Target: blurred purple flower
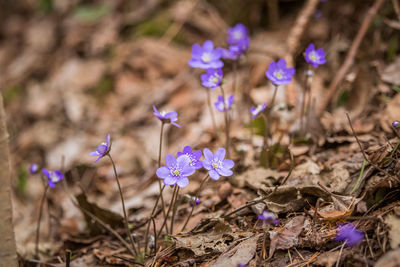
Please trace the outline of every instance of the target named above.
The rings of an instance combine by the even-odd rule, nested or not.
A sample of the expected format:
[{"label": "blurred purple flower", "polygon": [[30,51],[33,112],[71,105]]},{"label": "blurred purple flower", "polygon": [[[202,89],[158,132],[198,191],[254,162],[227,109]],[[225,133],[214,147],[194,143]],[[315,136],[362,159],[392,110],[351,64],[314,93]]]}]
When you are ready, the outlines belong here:
[{"label": "blurred purple flower", "polygon": [[206,69],[213,68],[215,69],[223,67],[224,63],[220,60],[221,56],[221,51],[218,49],[214,49],[214,45],[212,41],[208,40],[204,42],[203,46],[201,46],[197,43],[192,46],[192,59],[190,59],[188,63],[191,67],[198,68]]},{"label": "blurred purple flower", "polygon": [[236,44],[234,44],[230,45],[228,49],[223,48],[219,48],[220,51],[223,59],[238,60],[247,50],[249,46],[250,38],[249,39],[248,37],[241,40]]},{"label": "blurred purple flower", "polygon": [[153,114],[164,123],[169,123],[177,127],[181,128],[181,126],[174,122],[177,121],[177,113],[175,112],[164,112],[166,111],[159,112],[155,106],[153,104],[153,110],[154,110]]},{"label": "blurred purple flower", "polygon": [[228,33],[227,42],[229,45],[235,45],[239,43],[243,40],[247,38],[248,38],[248,30],[244,25],[239,23],[232,27],[228,29]]},{"label": "blurred purple flower", "polygon": [[211,89],[215,89],[216,87],[220,86],[222,81],[223,75],[222,69],[207,69],[206,73],[202,74],[201,77],[202,84],[203,86]]},{"label": "blurred purple flower", "polygon": [[310,44],[306,49],[305,52],[305,57],[306,61],[312,65],[312,66],[317,67],[322,64],[326,63],[325,54],[324,50],[322,48],[316,49],[315,48],[314,44]]},{"label": "blurred purple flower", "polygon": [[97,148],[96,151],[93,151],[89,153],[89,156],[95,156],[99,157],[94,161],[96,162],[103,157],[108,154],[111,148],[110,134],[107,134],[106,137],[106,142],[101,143]]},{"label": "blurred purple flower", "polygon": [[237,267],[246,267],[248,265],[244,264],[238,264]]},{"label": "blurred purple flower", "polygon": [[201,150],[199,150],[193,151],[191,147],[189,146],[185,146],[182,152],[178,152],[177,155],[177,157],[179,157],[183,155],[186,155],[189,159],[189,165],[195,168],[195,169],[199,169],[202,168],[202,164],[200,160],[199,159],[201,158],[202,154]]},{"label": "blurred purple flower", "polygon": [[392,125],[394,128],[399,130],[400,128],[400,122],[398,121],[394,121],[392,124]]},{"label": "blurred purple flower", "polygon": [[35,163],[31,164],[31,165],[29,169],[29,172],[32,174],[38,173],[37,172],[39,168],[40,167],[36,164]]},{"label": "blurred purple flower", "polygon": [[320,10],[316,10],[313,15],[314,18],[318,20],[322,18],[323,14]]},{"label": "blurred purple flower", "polygon": [[265,74],[266,74],[266,76],[270,81],[276,85],[284,85],[289,83],[292,81],[292,77],[295,73],[295,69],[293,68],[286,68],[286,62],[284,59],[280,59],[278,62],[274,62],[274,61],[270,63],[268,69]]},{"label": "blurred purple flower", "polygon": [[279,225],[280,223],[277,217],[274,213],[264,210],[263,213],[258,215],[258,219],[263,220],[265,224],[266,222],[267,224],[271,223],[275,225]]},{"label": "blurred purple flower", "polygon": [[230,176],[234,173],[230,169],[234,166],[234,162],[232,160],[228,159],[224,159],[225,157],[226,151],[224,148],[220,148],[216,151],[214,155],[213,154],[209,149],[205,148],[204,151],[205,160],[202,161],[203,166],[207,171],[208,169],[209,174],[212,179],[217,180],[222,176],[226,177]]},{"label": "blurred purple flower", "polygon": [[362,242],[363,238],[364,238],[364,234],[362,231],[358,231],[353,224],[349,223],[344,223],[346,224],[339,225],[337,231],[336,238],[335,236],[335,241],[340,241],[345,242],[346,240],[346,245],[351,246],[353,246],[361,242]]},{"label": "blurred purple flower", "polygon": [[179,156],[176,160],[173,155],[169,154],[165,157],[166,162],[166,166],[161,167],[156,171],[156,175],[161,179],[163,179],[165,185],[177,185],[182,188],[188,185],[189,181],[187,177],[191,175],[195,172],[195,168],[189,165],[190,160],[188,156],[184,155]]},{"label": "blurred purple flower", "polygon": [[250,108],[250,112],[252,115],[251,119],[254,119],[265,110],[267,105],[265,104],[267,103],[264,103],[259,105],[255,108]]},{"label": "blurred purple flower", "polygon": [[54,188],[56,183],[60,181],[64,178],[64,175],[58,170],[52,171],[48,171],[48,170],[43,168],[42,171],[44,174],[48,179],[48,186],[49,184],[50,188]]},{"label": "blurred purple flower", "polygon": [[200,204],[200,199],[195,197],[191,197],[190,201],[189,202],[189,203],[191,207],[196,206]]},{"label": "blurred purple flower", "polygon": [[225,102],[223,96],[218,96],[218,100],[214,103],[215,106],[218,111],[223,112],[231,109],[231,108],[233,104],[234,99],[234,95],[230,95],[226,101]]}]

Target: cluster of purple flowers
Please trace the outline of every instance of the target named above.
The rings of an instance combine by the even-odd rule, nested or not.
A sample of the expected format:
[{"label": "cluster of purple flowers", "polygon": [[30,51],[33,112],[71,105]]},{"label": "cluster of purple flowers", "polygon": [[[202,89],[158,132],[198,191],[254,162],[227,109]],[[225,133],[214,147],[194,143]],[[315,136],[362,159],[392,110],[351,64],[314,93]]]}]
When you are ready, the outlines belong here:
[{"label": "cluster of purple flowers", "polygon": [[165,185],[176,185],[182,188],[187,186],[189,182],[188,177],[193,174],[198,169],[204,167],[208,172],[212,179],[217,180],[222,176],[230,176],[234,173],[230,169],[234,166],[234,162],[229,159],[225,159],[225,154],[226,152],[224,148],[220,148],[213,154],[208,148],[204,149],[205,160],[200,161],[202,154],[200,150],[193,151],[190,146],[186,146],[183,151],[178,153],[176,159],[172,154],[168,154],[165,159],[166,165],[159,168],[156,172],[157,176],[161,179],[163,179]]},{"label": "cluster of purple flowers", "polygon": [[249,36],[248,35],[248,30],[244,25],[239,23],[235,25],[235,26],[228,29],[228,33],[227,42],[229,46],[228,49],[223,48],[219,48],[222,54],[222,58],[227,59],[234,60],[238,60],[247,50],[249,46],[250,40]]},{"label": "cluster of purple flowers", "polygon": [[[50,171],[44,168],[43,167],[42,172],[45,176],[47,179],[48,184],[50,188],[54,188],[56,183],[57,183],[63,179],[64,178],[64,174],[62,174],[60,170]],[[39,166],[36,164],[34,163],[30,165],[29,171],[32,175],[38,173],[39,169]]]}]

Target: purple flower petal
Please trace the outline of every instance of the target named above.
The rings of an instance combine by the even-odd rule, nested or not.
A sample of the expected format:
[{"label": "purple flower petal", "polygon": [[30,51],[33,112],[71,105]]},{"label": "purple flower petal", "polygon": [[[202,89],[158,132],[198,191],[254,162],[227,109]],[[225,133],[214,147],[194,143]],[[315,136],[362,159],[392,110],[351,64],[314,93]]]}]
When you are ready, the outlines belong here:
[{"label": "purple flower petal", "polygon": [[214,47],[213,42],[209,40],[208,40],[204,42],[203,46],[203,50],[208,51],[206,52],[210,52],[213,51]]},{"label": "purple flower petal", "polygon": [[183,176],[189,176],[195,173],[195,168],[191,166],[186,166],[182,168],[181,176],[182,175]]},{"label": "purple flower petal", "polygon": [[171,175],[163,179],[165,185],[175,185],[177,181],[177,178]]},{"label": "purple flower petal", "polygon": [[182,188],[186,187],[189,183],[189,181],[187,177],[182,177],[178,179],[177,180],[177,185]]},{"label": "purple flower petal", "polygon": [[226,154],[226,150],[224,148],[220,148],[215,152],[214,157],[216,159],[222,161],[224,159]]},{"label": "purple flower petal", "polygon": [[204,155],[206,160],[208,161],[212,161],[214,157],[211,151],[207,148],[205,148],[203,152]]},{"label": "purple flower petal", "polygon": [[209,173],[210,177],[214,180],[219,180],[220,176],[215,170],[210,170]]},{"label": "purple flower petal", "polygon": [[177,163],[177,161],[173,155],[172,154],[168,154],[167,156],[166,154],[165,160],[167,167],[170,168],[174,167]]},{"label": "purple flower petal", "polygon": [[222,168],[219,168],[217,172],[222,176],[227,177],[231,176],[233,173],[231,170]]},{"label": "purple flower petal", "polygon": [[156,172],[156,174],[158,177],[163,179],[168,177],[170,174],[170,170],[165,166],[158,168]]},{"label": "purple flower petal", "polygon": [[234,162],[232,160],[228,159],[224,159],[223,162],[223,166],[228,169],[230,169],[234,167]]}]

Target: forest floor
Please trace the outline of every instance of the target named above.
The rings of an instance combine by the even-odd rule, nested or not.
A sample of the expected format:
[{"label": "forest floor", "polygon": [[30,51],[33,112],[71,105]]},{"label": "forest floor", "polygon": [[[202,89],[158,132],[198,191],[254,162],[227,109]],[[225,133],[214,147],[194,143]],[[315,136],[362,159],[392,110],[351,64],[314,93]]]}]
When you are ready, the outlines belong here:
[{"label": "forest floor", "polygon": [[[393,121],[400,120],[400,67],[399,44],[400,14],[398,1],[359,1],[335,0],[279,1],[279,15],[265,1],[139,0],[90,1],[26,0],[2,5],[0,32],[0,82],[8,120],[12,165],[13,215],[19,260],[23,266],[65,266],[68,250],[72,266],[237,266],[241,264],[252,266],[400,266],[400,133],[391,126]],[[230,112],[230,157],[235,163],[232,176],[208,181],[199,196],[200,200],[185,230],[180,231],[191,209],[187,196],[194,196],[199,189],[204,169],[190,177],[188,186],[180,190],[175,218],[171,234],[159,238],[156,247],[149,248],[146,260],[133,256],[124,244],[129,243],[124,227],[120,198],[111,163],[106,157],[96,163],[88,154],[110,134],[112,139],[111,152],[121,184],[134,241],[144,247],[147,225],[160,189],[156,174],[161,123],[153,114],[153,104],[160,109],[177,111],[180,128],[169,125],[164,126],[163,159],[168,152],[174,155],[188,145],[200,150],[208,148],[214,152],[225,145],[224,116],[214,109],[217,127],[215,132],[207,104],[207,89],[200,84],[201,71],[188,66],[192,44],[212,40],[217,47],[226,46],[227,29],[239,21],[250,28],[250,49],[237,63],[227,62],[224,67],[225,91],[235,95],[234,106]],[[269,63],[283,57],[297,70],[292,83],[279,88],[271,114],[270,159],[268,163],[262,150],[265,125],[262,118],[250,119],[249,108],[264,102],[270,103],[274,88],[265,76]],[[315,69],[310,90],[313,104],[304,120],[306,130],[300,127],[300,105],[306,86],[307,64],[302,53],[311,42],[325,50],[327,63]],[[33,163],[50,170],[59,169],[65,174],[64,180],[48,191],[41,220],[39,259],[35,259],[35,238],[44,182],[40,174],[30,175],[28,168]],[[335,240],[339,225],[348,222],[364,233],[362,242],[352,247]],[[266,224],[256,216],[264,210],[274,212],[280,225]],[[86,214],[82,210],[89,211],[124,238],[123,242]],[[155,228],[161,229],[164,214],[159,205],[154,222]],[[173,190],[167,186],[163,193],[167,209]],[[219,93],[211,90],[212,103],[216,102]]]}]

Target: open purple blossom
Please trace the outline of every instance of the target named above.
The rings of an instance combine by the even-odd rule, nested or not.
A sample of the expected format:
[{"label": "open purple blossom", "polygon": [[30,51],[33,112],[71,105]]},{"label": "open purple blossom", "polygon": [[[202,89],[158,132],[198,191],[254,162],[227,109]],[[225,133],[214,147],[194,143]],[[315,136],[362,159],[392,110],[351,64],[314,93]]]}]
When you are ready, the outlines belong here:
[{"label": "open purple blossom", "polygon": [[237,44],[248,37],[248,31],[247,27],[240,23],[228,29],[228,33],[227,42],[229,45],[233,45]]},{"label": "open purple blossom", "polygon": [[393,127],[398,130],[400,129],[400,122],[398,121],[394,121],[392,124]]},{"label": "open purple blossom", "polygon": [[216,87],[220,86],[222,81],[223,75],[222,69],[207,69],[206,73],[202,74],[201,77],[202,84],[203,86],[211,89],[215,89]]},{"label": "open purple blossom", "polygon": [[177,112],[167,112],[163,111],[159,112],[155,106],[153,104],[153,110],[154,110],[153,114],[160,120],[164,123],[169,123],[177,127],[181,128],[181,126],[174,122],[178,120],[177,117]]},{"label": "open purple blossom", "polygon": [[268,69],[265,74],[266,74],[266,76],[270,81],[276,85],[284,85],[289,83],[292,81],[292,77],[295,73],[295,69],[293,68],[287,68],[286,66],[286,62],[284,59],[280,59],[278,62],[274,62],[274,61],[270,63]]},{"label": "open purple blossom", "polygon": [[54,188],[56,183],[60,181],[64,178],[64,176],[59,170],[51,171],[50,171],[46,169],[42,169],[42,171],[44,174],[48,179],[48,186],[49,184],[50,188]]},{"label": "open purple blossom", "polygon": [[247,37],[237,42],[239,43],[230,45],[228,49],[223,48],[219,48],[221,52],[221,55],[223,59],[238,60],[247,50],[249,46],[250,39],[251,38]]},{"label": "open purple blossom", "polygon": [[224,148],[220,148],[216,151],[214,155],[213,154],[209,149],[205,148],[204,151],[205,160],[202,161],[203,165],[203,166],[209,173],[209,175],[212,179],[217,180],[221,177],[219,176],[227,177],[232,175],[233,174],[232,170],[230,170],[234,165],[233,161],[229,159],[225,159],[226,150]]},{"label": "open purple blossom", "polygon": [[265,210],[260,214],[258,215],[258,219],[264,221],[264,223],[269,224],[271,223],[275,225],[279,225],[280,223],[277,217],[274,213]]},{"label": "open purple blossom", "polygon": [[29,172],[32,174],[38,173],[37,172],[39,168],[40,167],[36,164],[35,163],[31,164],[31,165],[29,169]]},{"label": "open purple blossom", "polygon": [[196,169],[198,169],[202,168],[202,164],[200,160],[202,154],[201,150],[199,150],[193,151],[191,147],[189,146],[185,146],[182,152],[178,152],[177,155],[177,157],[179,157],[183,155],[186,155],[189,159],[189,165]]},{"label": "open purple blossom", "polygon": [[223,67],[224,63],[221,60],[221,51],[218,49],[214,49],[214,45],[212,41],[208,40],[204,42],[203,46],[201,46],[197,43],[192,46],[192,59],[190,59],[188,63],[191,67],[204,69],[215,68],[215,69]]},{"label": "open purple blossom", "polygon": [[339,225],[337,231],[336,238],[335,236],[335,241],[339,241],[346,242],[346,245],[351,246],[353,246],[361,242],[362,242],[363,238],[364,238],[364,234],[362,231],[358,231],[353,224],[349,223],[344,223],[346,224]]},{"label": "open purple blossom", "polygon": [[191,200],[190,198],[189,203],[191,207],[196,206],[200,204],[200,199],[195,197],[191,197]]},{"label": "open purple blossom", "polygon": [[89,153],[89,156],[94,156],[99,157],[94,161],[96,162],[103,157],[108,154],[111,148],[110,134],[107,134],[106,137],[106,142],[101,143],[97,148],[96,151],[93,151]]},{"label": "open purple blossom", "polygon": [[305,52],[305,57],[306,61],[312,65],[312,66],[317,67],[322,64],[326,63],[325,54],[324,50],[322,48],[316,49],[315,48],[314,44],[310,44],[306,49]]},{"label": "open purple blossom", "polygon": [[233,104],[234,99],[234,95],[230,95],[224,102],[224,97],[220,95],[219,97],[218,95],[218,99],[214,104],[215,106],[218,111],[223,112],[231,109],[231,108]]},{"label": "open purple blossom", "polygon": [[265,110],[267,105],[265,104],[267,103],[264,103],[259,105],[255,108],[250,108],[250,112],[252,115],[251,119],[254,119]]},{"label": "open purple blossom", "polygon": [[177,185],[182,188],[188,185],[189,181],[187,177],[191,175],[195,172],[195,168],[189,165],[190,160],[188,156],[184,155],[179,156],[177,159],[171,154],[168,154],[165,159],[166,161],[166,166],[161,167],[156,171],[156,175],[161,179],[163,179],[165,185]]}]

